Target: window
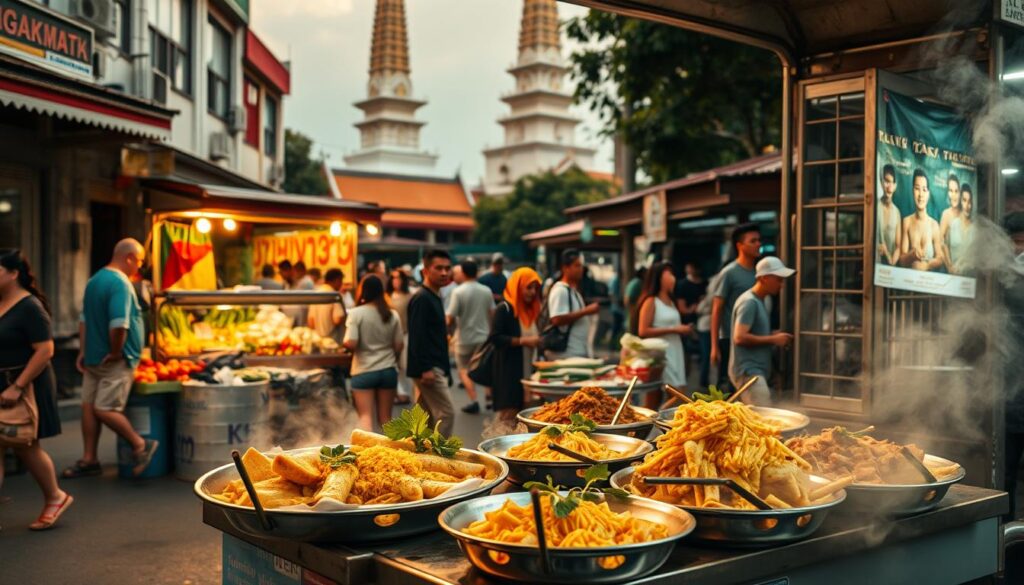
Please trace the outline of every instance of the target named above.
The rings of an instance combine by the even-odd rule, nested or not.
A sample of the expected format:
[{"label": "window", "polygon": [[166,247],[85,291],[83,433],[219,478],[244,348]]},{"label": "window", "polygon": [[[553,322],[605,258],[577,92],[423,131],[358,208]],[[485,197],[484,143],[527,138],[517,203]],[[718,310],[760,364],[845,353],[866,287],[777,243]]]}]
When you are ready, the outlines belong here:
[{"label": "window", "polygon": [[131,7],[130,0],[115,0],[114,5],[114,11],[116,24],[114,37],[110,39],[111,44],[117,47],[123,53],[127,55],[131,55]]},{"label": "window", "polygon": [[230,103],[232,68],[232,34],[212,16],[208,18],[209,42],[209,52],[207,64],[208,80],[208,109],[210,113],[222,118],[227,118],[230,110]]},{"label": "window", "polygon": [[151,24],[150,29],[151,44],[150,48],[151,62],[153,69],[153,99],[166,104],[168,89],[172,88],[186,95],[192,95],[192,65],[190,56],[192,44],[192,0],[147,0]]},{"label": "window", "polygon": [[260,103],[259,86],[250,78],[247,75],[243,80],[243,97],[246,114],[246,119],[245,142],[254,148],[258,148],[261,128],[260,121]]},{"label": "window", "polygon": [[278,119],[278,102],[273,98],[267,96],[265,100],[264,127],[263,134],[264,146],[264,151],[267,156],[273,157],[276,155],[277,139],[278,135],[277,131]]}]

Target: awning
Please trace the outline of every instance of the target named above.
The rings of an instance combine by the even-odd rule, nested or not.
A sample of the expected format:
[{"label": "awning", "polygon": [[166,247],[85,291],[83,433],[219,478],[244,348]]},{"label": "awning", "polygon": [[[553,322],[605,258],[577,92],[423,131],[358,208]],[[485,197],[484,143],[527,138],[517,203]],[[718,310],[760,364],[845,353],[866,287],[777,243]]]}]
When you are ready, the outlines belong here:
[{"label": "awning", "polygon": [[584,220],[577,220],[551,228],[535,232],[522,236],[523,241],[529,241],[561,237],[566,236],[577,236],[582,232],[585,223]]},{"label": "awning", "polygon": [[5,55],[0,55],[0,104],[29,111],[141,137],[159,140],[169,140],[171,135],[171,120],[176,112],[150,102],[113,90],[58,74]]},{"label": "awning", "polygon": [[413,229],[441,229],[461,231],[470,231],[474,229],[474,223],[472,217],[464,215],[448,215],[437,213],[421,213],[398,211],[388,211],[383,214],[382,224],[387,227]]},{"label": "awning", "polygon": [[186,217],[203,215],[210,217],[227,216],[244,221],[259,222],[287,221],[296,223],[323,224],[333,221],[352,221],[360,223],[376,223],[381,221],[382,209],[372,204],[339,200],[325,196],[298,195],[265,190],[202,184],[167,178],[147,178],[140,181],[147,190],[147,208],[158,214],[173,214]]}]

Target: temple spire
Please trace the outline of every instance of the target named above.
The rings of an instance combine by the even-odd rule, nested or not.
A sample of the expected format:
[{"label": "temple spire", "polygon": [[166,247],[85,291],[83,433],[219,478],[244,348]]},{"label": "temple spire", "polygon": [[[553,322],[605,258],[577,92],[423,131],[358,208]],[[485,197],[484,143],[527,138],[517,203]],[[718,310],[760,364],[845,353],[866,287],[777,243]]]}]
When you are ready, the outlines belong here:
[{"label": "temple spire", "polygon": [[403,0],[377,0],[373,30],[369,73],[373,74],[410,73],[408,42],[404,4]]},{"label": "temple spire", "polygon": [[529,49],[553,48],[559,52],[561,48],[557,8],[555,0],[525,0],[524,4],[519,41],[519,50],[521,54]]}]

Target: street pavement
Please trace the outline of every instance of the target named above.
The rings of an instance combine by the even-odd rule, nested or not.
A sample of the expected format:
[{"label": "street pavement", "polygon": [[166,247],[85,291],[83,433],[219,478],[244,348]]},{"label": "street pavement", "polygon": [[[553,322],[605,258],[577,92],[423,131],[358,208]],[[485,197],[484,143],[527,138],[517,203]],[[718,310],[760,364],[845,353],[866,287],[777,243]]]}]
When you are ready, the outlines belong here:
[{"label": "street pavement", "polygon": [[[0,508],[0,583],[42,585],[72,583],[81,585],[104,584],[215,585],[221,582],[221,537],[219,532],[201,523],[201,505],[192,492],[192,484],[169,477],[145,480],[122,480],[117,477],[115,436],[106,429],[101,439],[101,460],[106,465],[102,477],[62,480],[62,487],[74,496],[75,501],[52,530],[32,533],[27,527],[41,511],[42,499],[36,484],[27,473],[6,478],[0,493],[13,499]],[[64,422],[62,435],[44,441],[43,445],[53,458],[59,471],[81,456],[80,423],[74,420]],[[452,391],[457,413],[455,433],[471,448],[478,443],[487,414],[467,415],[457,409],[468,402],[464,390],[456,388]]]}]

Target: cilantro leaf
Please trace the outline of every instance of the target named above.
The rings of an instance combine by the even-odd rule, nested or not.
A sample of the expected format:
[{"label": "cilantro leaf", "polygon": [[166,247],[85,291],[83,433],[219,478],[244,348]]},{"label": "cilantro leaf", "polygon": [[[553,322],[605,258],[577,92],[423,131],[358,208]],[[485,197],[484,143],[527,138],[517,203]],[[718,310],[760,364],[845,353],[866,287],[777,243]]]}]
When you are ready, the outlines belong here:
[{"label": "cilantro leaf", "polygon": [[588,486],[591,482],[607,480],[610,475],[607,464],[601,463],[602,464],[593,465],[585,470],[584,476],[583,478]]},{"label": "cilantro leaf", "polygon": [[554,502],[553,510],[556,517],[559,518],[564,518],[570,515],[578,506],[580,502],[578,498],[572,495],[564,497]]},{"label": "cilantro leaf", "polygon": [[618,488],[609,487],[602,490],[604,494],[620,499],[628,499],[632,494],[625,490]]},{"label": "cilantro leaf", "polygon": [[445,438],[438,430],[440,420],[432,430],[429,426],[429,414],[417,404],[411,409],[403,410],[400,416],[382,425],[384,433],[389,439],[399,441],[407,439],[411,439],[414,449],[420,453],[432,451],[443,457],[452,458],[462,447],[462,441],[457,437]]},{"label": "cilantro leaf", "polygon": [[336,469],[345,464],[354,464],[357,458],[357,454],[349,450],[343,445],[339,445],[332,447],[326,445],[321,447],[319,454],[321,463],[326,466]]},{"label": "cilantro leaf", "polygon": [[545,434],[551,437],[557,437],[564,433],[563,432],[564,427],[556,425],[552,425],[543,428],[542,431]]},{"label": "cilantro leaf", "polygon": [[587,433],[590,433],[596,430],[597,424],[592,420],[578,413],[572,413],[570,416],[570,425],[565,429],[568,431],[579,431]]}]

